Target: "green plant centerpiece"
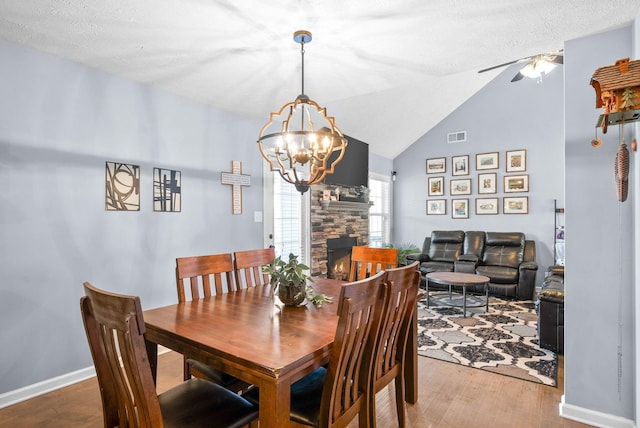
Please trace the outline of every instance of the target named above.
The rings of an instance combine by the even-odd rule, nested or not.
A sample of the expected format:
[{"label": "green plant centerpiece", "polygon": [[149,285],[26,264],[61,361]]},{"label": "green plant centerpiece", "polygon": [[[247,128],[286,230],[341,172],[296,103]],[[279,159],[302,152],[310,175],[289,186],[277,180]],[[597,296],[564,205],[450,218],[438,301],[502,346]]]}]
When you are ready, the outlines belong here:
[{"label": "green plant centerpiece", "polygon": [[322,294],[316,295],[312,286],[308,283],[314,280],[304,272],[309,270],[308,266],[298,261],[298,257],[291,252],[287,263],[279,256],[272,260],[271,263],[262,267],[262,271],[270,276],[270,284],[272,288],[273,295],[277,294],[279,298],[285,306],[300,306],[306,299],[311,302],[317,307],[321,307],[326,302],[331,302],[331,298]]}]

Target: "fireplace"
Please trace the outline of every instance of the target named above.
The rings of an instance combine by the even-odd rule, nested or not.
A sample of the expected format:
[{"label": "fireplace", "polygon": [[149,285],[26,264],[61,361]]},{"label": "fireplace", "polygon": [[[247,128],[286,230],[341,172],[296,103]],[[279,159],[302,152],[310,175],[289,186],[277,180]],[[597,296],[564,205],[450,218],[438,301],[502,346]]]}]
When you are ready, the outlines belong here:
[{"label": "fireplace", "polygon": [[327,239],[327,278],[330,278],[342,280],[348,280],[351,262],[351,250],[353,246],[357,245],[357,238],[353,237],[343,237],[341,238],[337,238]]}]

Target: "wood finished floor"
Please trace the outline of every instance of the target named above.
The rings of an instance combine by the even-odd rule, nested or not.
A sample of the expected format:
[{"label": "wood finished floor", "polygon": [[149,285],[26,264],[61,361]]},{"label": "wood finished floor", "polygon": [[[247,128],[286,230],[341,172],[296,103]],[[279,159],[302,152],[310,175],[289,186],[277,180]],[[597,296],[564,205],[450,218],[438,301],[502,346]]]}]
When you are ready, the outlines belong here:
[{"label": "wood finished floor", "polygon": [[[560,357],[559,388],[546,386],[424,357],[419,357],[419,399],[417,404],[406,406],[408,427],[422,428],[431,427],[437,428],[462,427],[520,428],[583,427],[587,425],[564,419],[557,415],[564,384],[562,361]],[[102,412],[97,382],[94,378],[73,385],[0,410],[0,427],[102,427]],[[159,356],[158,393],[182,380],[182,359],[180,354],[169,352]],[[377,418],[378,428],[397,427],[393,385],[377,393]],[[357,428],[356,420],[348,428]]]}]

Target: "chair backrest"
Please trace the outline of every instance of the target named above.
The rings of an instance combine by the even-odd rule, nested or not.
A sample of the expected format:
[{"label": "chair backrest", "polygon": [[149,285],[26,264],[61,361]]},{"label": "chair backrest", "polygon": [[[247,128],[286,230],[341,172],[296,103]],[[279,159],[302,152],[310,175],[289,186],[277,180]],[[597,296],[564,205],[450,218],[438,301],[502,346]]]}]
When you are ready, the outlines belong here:
[{"label": "chair backrest", "polygon": [[342,286],[338,304],[338,313],[339,319],[327,369],[319,414],[319,427],[346,427],[353,418],[365,408],[371,386],[371,366],[373,362],[373,346],[380,329],[385,301],[384,279],[386,275],[383,271],[364,280],[348,283]]},{"label": "chair backrest", "polygon": [[80,299],[82,316],[101,391],[105,427],[127,426],[134,427],[163,427],[162,415],[154,383],[143,336],[145,329],[140,300],[137,296],[120,295],[100,290],[85,281],[84,286],[86,296]]},{"label": "chair backrest", "polygon": [[464,244],[465,235],[464,231],[433,231],[431,235],[431,243],[428,254],[431,261],[447,262],[454,263],[462,253]]},{"label": "chair backrest", "polygon": [[373,380],[375,387],[374,393],[379,387],[387,384],[396,376],[405,359],[406,344],[412,320],[413,312],[416,303],[420,282],[419,261],[406,266],[387,270],[386,305],[382,318],[382,325],[376,341],[374,352],[374,361]]},{"label": "chair backrest", "polygon": [[[231,253],[219,254],[180,258],[176,258],[176,282],[179,303],[187,300],[194,300],[233,291],[237,291],[233,273],[233,259]],[[185,291],[186,287],[190,289],[191,299],[189,299]]]},{"label": "chair backrest", "polygon": [[351,263],[349,275],[349,281],[361,280],[370,276],[374,275],[380,271],[390,268],[395,268],[397,265],[397,248],[375,248],[360,246],[353,246],[351,256]]},{"label": "chair backrest", "polygon": [[482,264],[489,266],[502,266],[517,269],[524,259],[525,237],[523,233],[517,232],[512,233],[506,232],[486,232],[485,249]]},{"label": "chair backrest", "polygon": [[234,252],[234,260],[236,280],[238,288],[246,288],[269,283],[269,276],[262,272],[262,266],[267,265],[275,258],[275,250],[271,248],[262,249]]}]

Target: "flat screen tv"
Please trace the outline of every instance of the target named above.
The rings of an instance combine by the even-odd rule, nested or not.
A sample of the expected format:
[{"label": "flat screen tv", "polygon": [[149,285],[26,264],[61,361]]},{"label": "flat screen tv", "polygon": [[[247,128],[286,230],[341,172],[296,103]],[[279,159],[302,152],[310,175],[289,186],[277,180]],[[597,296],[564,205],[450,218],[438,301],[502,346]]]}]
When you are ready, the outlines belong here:
[{"label": "flat screen tv", "polygon": [[[344,156],[340,162],[335,167],[334,173],[326,176],[323,183],[327,184],[340,185],[357,187],[360,186],[368,186],[369,158],[369,144],[345,135],[348,141]],[[333,158],[337,157],[337,153],[333,153]]]}]

